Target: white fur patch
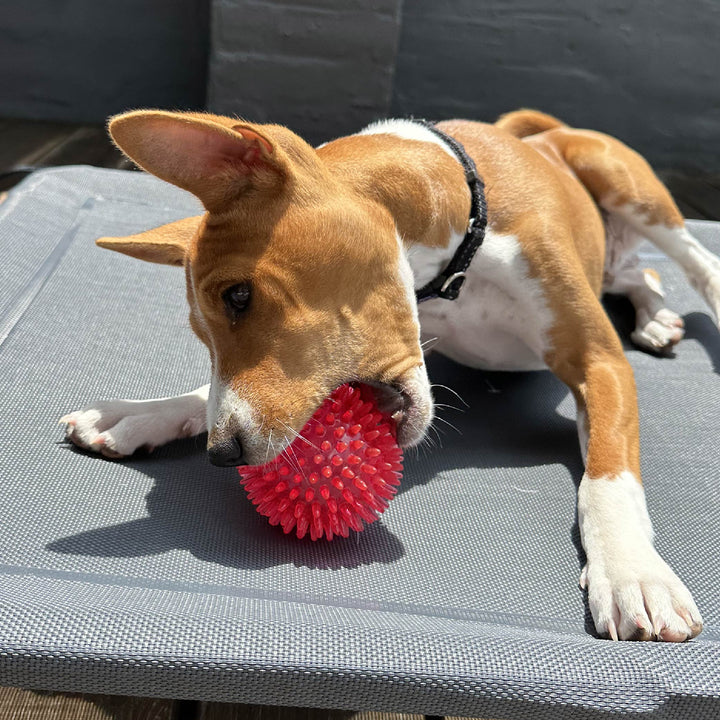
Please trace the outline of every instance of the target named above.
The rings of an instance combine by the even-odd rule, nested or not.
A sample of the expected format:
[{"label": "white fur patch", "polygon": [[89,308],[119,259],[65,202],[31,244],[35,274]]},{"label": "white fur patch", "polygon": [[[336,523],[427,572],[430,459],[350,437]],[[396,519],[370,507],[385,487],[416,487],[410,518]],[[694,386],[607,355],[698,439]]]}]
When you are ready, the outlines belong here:
[{"label": "white fur patch", "polygon": [[[549,348],[548,333],[555,319],[549,308],[539,281],[530,277],[528,263],[515,236],[497,234],[488,230],[484,243],[471,263],[463,288],[455,301],[436,299],[419,304],[419,313],[423,336],[437,338],[434,349],[461,363],[478,368],[498,370],[533,370],[546,368],[543,358]],[[411,265],[418,261],[416,255],[408,254]],[[422,262],[426,262],[430,253],[421,256]]]},{"label": "white fur patch", "polygon": [[[399,438],[402,445],[406,447],[412,446],[420,442],[432,421],[434,405],[426,367],[424,362],[415,369],[413,377],[405,380],[404,390],[412,400],[412,406],[408,412],[402,427],[402,433],[403,437]],[[415,293],[415,280],[409,260],[400,235],[396,234],[399,253],[398,274],[403,286],[417,326],[418,342],[421,334],[417,303]]]},{"label": "white fur patch", "polygon": [[406,252],[412,270],[414,289],[418,290],[439,275],[446,267],[464,238],[464,233],[456,233],[448,226],[449,240],[445,247],[430,247],[418,244],[410,245]]},{"label": "white fur patch", "polygon": [[682,641],[697,634],[702,626],[701,616],[688,590],[653,547],[653,532],[646,506],[643,488],[632,473],[626,471],[610,478],[592,478],[584,475],[578,491],[578,523],[588,562],[581,575],[581,585],[587,586],[589,605],[597,631],[614,639],[631,639],[637,636],[674,641]]},{"label": "white fur patch", "polygon": [[648,226],[647,231],[647,237],[683,268],[692,286],[703,296],[715,315],[716,320],[720,320],[720,259],[700,244],[685,227],[679,228],[669,228],[662,226]]},{"label": "white fur patch", "polygon": [[425,127],[408,119],[389,119],[377,121],[371,124],[357,133],[357,135],[390,134],[406,139],[433,143],[439,146],[455,159],[457,159],[456,155],[442,139]]},{"label": "white fur patch", "polygon": [[411,447],[421,442],[433,420],[434,414],[434,405],[429,378],[425,364],[415,367],[412,376],[404,379],[403,390],[412,400],[410,408],[406,411],[404,419],[398,430],[398,442],[404,447]]},{"label": "white fur patch", "polygon": [[604,213],[607,247],[603,283],[603,292],[622,294],[629,298],[636,310],[636,327],[631,336],[634,343],[640,347],[653,352],[659,352],[679,342],[684,334],[682,320],[677,314],[665,307],[664,296],[661,284],[653,274],[642,270],[636,248],[645,237],[621,215]]},{"label": "white fur patch", "polygon": [[418,338],[420,335],[420,329],[417,304],[416,300],[415,291],[417,284],[412,267],[409,261],[409,255],[413,248],[406,250],[400,235],[396,231],[396,238],[398,246],[398,274],[405,291],[406,297],[412,310],[413,316],[418,327]]},{"label": "white fur patch", "polygon": [[625,219],[613,213],[603,212],[606,245],[603,286],[603,290],[614,292],[611,288],[616,281],[617,276],[629,267],[635,267],[638,261],[635,251],[644,238],[636,229],[629,225]]},{"label": "white fur patch", "polygon": [[206,428],[205,419],[209,385],[205,385],[192,392],[180,396],[143,401],[123,400],[102,401],[66,415],[59,421],[66,425],[66,438],[83,448],[112,457],[129,456],[141,447],[153,448],[179,438],[201,434]]},{"label": "white fur patch", "polygon": [[[659,352],[679,342],[684,335],[683,322],[679,315],[666,308],[661,285],[651,273],[643,271],[639,266],[637,255],[633,255],[622,268],[616,268],[613,272],[611,282],[604,287],[605,292],[621,294],[629,298],[636,310],[636,327],[630,337],[635,344],[653,352]],[[606,273],[606,281],[609,279]]]},{"label": "white fur patch", "polygon": [[207,406],[207,424],[210,431],[210,442],[219,442],[230,436],[238,436],[242,443],[245,460],[248,464],[262,464],[279,454],[290,442],[292,438],[273,438],[271,434],[266,437],[262,433],[262,426],[255,420],[256,414],[248,401],[239,397],[237,393],[213,372]]}]

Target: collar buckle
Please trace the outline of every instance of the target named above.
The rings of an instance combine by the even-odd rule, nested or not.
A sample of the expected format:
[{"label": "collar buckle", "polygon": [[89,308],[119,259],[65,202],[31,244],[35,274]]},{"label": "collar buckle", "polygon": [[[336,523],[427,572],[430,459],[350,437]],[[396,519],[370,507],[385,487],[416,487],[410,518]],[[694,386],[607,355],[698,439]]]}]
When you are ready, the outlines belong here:
[{"label": "collar buckle", "polygon": [[447,277],[440,288],[439,293],[440,296],[444,296],[447,292],[449,287],[458,279],[463,279],[454,290],[455,297],[466,278],[466,274],[463,270],[459,272],[456,272]]}]

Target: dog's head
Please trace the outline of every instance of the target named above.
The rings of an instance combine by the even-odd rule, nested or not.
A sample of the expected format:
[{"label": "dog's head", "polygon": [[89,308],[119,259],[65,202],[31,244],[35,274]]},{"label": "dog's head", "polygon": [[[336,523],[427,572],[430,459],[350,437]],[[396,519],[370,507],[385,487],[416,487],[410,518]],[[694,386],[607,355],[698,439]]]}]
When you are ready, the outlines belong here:
[{"label": "dog's head", "polygon": [[432,418],[432,400],[421,348],[412,276],[391,215],[385,208],[356,191],[323,162],[320,154],[283,126],[245,124],[233,119],[201,114],[139,111],[112,118],[109,129],[117,145],[143,169],[196,195],[207,209],[205,214],[126,238],[101,238],[97,244],[148,261],[185,266],[191,327],[210,351],[213,372],[208,407],[209,457],[218,464],[263,463],[288,445],[330,392],[345,381],[362,381],[377,387],[379,402],[396,415],[399,441],[404,447],[420,442]]}]

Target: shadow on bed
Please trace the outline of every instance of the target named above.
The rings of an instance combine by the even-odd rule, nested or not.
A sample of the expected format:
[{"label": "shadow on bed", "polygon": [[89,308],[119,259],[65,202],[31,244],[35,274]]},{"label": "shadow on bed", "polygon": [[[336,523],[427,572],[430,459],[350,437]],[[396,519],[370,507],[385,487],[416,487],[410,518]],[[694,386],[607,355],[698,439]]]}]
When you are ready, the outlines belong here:
[{"label": "shadow on bed", "polygon": [[[123,463],[154,479],[155,485],[146,498],[148,516],[118,525],[95,529],[53,541],[46,548],[58,553],[118,557],[151,555],[182,548],[203,560],[232,567],[257,569],[287,562],[312,568],[354,567],[375,563],[392,563],[404,554],[402,542],[383,525],[382,519],[347,539],[339,538],[330,543],[299,541],[293,536],[288,537],[257,514],[240,486],[236,470],[213,467],[206,459],[203,436],[169,444],[150,455],[135,457]],[[463,368],[441,357],[431,358],[431,373],[436,384],[465,388],[461,395],[469,407],[464,413],[442,408],[439,415],[456,426],[456,430],[436,421],[441,438],[406,454],[406,469],[400,493],[430,482],[437,473],[464,466],[481,467],[530,467],[543,464],[565,464],[578,482],[582,472],[574,422],[554,412],[568,392],[549,372],[525,373],[487,373]],[[463,407],[458,398],[441,386],[435,390],[439,403]],[[83,452],[71,446],[65,446],[69,452]],[[97,462],[113,462],[98,457]]]},{"label": "shadow on bed", "polygon": [[708,314],[699,312],[692,312],[684,316],[685,328],[685,339],[692,339],[697,341],[703,348],[707,355],[711,360],[713,365],[713,369],[716,374],[720,374],[720,335],[712,319]]}]

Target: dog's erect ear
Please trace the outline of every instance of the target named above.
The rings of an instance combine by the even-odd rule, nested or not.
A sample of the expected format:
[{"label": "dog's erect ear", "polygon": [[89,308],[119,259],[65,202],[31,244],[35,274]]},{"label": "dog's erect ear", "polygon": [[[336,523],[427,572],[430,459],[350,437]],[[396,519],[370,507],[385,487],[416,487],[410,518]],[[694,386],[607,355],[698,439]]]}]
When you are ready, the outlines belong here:
[{"label": "dog's erect ear", "polygon": [[132,112],[116,116],[109,121],[109,132],[119,148],[139,166],[158,177],[195,194],[209,210],[219,209],[243,192],[252,187],[261,190],[276,187],[283,181],[287,170],[287,161],[283,152],[257,128],[228,119],[189,113],[177,113],[153,110]]},{"label": "dog's erect ear", "polygon": [[137,234],[124,237],[104,237],[96,240],[96,244],[103,248],[113,250],[145,261],[178,266],[183,266],[187,247],[197,232],[204,216],[198,216],[183,219]]}]

